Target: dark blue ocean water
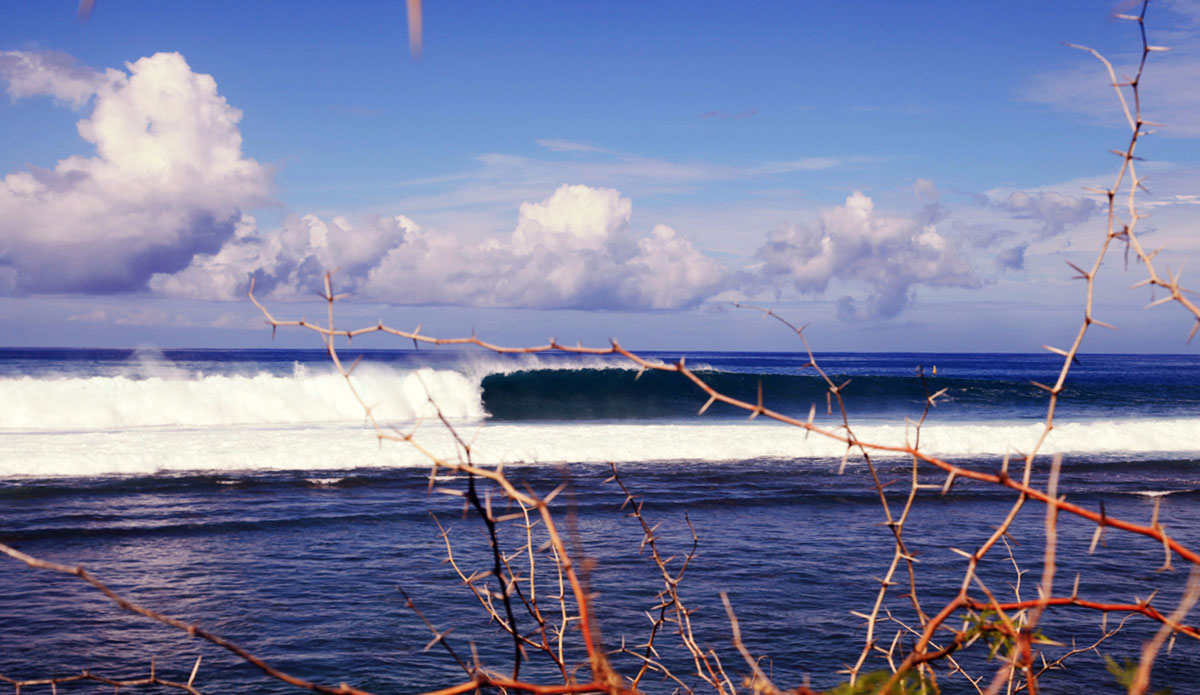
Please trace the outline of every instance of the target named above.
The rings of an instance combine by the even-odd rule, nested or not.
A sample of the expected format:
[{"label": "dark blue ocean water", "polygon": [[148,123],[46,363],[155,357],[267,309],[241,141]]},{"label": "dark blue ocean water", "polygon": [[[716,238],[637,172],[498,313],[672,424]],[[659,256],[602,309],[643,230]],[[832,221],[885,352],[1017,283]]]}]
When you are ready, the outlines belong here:
[{"label": "dark blue ocean water", "polygon": [[[462,655],[474,645],[485,667],[511,669],[511,646],[448,566],[431,511],[449,528],[457,559],[467,572],[491,568],[484,528],[458,497],[429,493],[428,468],[404,445],[379,447],[319,351],[0,350],[0,541],[47,560],[81,565],[137,601],[238,641],[283,669],[330,684],[344,682],[379,693],[417,692],[454,684],[464,677],[444,651],[422,651],[431,636],[397,591],[401,586]],[[431,395],[479,447],[479,457],[505,461],[509,477],[545,494],[565,482],[554,509],[576,552],[590,560],[588,579],[607,648],[642,642],[660,584],[654,565],[639,550],[641,527],[625,513],[607,461],[642,498],[666,555],[682,555],[690,548],[685,512],[699,535],[699,550],[681,586],[700,643],[717,650],[734,676],[746,672],[732,648],[719,592],[729,592],[750,650],[767,657],[778,686],[832,687],[863,647],[863,621],[850,612],[869,612],[891,555],[891,540],[867,466],[853,458],[839,476],[840,450],[824,450],[792,430],[716,409],[696,419],[703,396],[673,375],[635,374],[602,360],[555,356],[509,359],[477,353],[412,351],[368,355],[362,384],[392,405],[392,421],[407,432]],[[1076,504],[1148,524],[1155,504],[1172,536],[1200,548],[1200,359],[1189,356],[1083,356],[1065,392],[1056,449],[1063,452],[1062,490]],[[196,683],[204,693],[292,691],[217,649],[120,610],[78,580],[0,561],[0,675],[30,678],[91,668],[109,676],[137,676],[155,659],[160,673],[183,680],[197,655],[205,655]],[[866,435],[904,437],[903,417],[918,417],[925,389],[950,389],[928,424],[929,439],[959,463],[997,471],[1004,450],[1031,446],[1046,399],[1028,380],[1054,381],[1058,358],[1040,355],[820,354],[835,382],[848,380],[847,407]],[[949,548],[975,548],[1015,502],[1014,493],[960,480],[949,495],[922,489],[905,535],[917,557],[917,590],[927,612],[935,612],[956,590],[966,562]],[[1095,555],[1086,555],[1094,527],[1066,517],[1060,523],[1058,586],[1068,592],[1077,572],[1085,598],[1124,603],[1160,590],[1154,604],[1167,613],[1187,580],[1184,566],[1164,573],[1161,544],[1109,531]],[[687,362],[723,389],[752,401],[761,381],[767,405],[805,417],[813,402],[823,414],[824,394],[799,354],[687,354]],[[1035,598],[1043,547],[1043,508],[1030,502],[1015,521],[1010,539],[1021,570],[1021,597]],[[1094,653],[1042,678],[1047,693],[1122,692]],[[1200,678],[1198,645],[1181,640],[1155,666],[1154,686],[1186,693]],[[1099,616],[1076,608],[1049,612],[1042,629],[1051,639],[1083,646],[1100,636]],[[1119,660],[1133,658],[1156,626],[1138,617],[1099,650]],[[997,595],[1012,597],[1018,576],[1002,548],[981,565],[980,576]],[[903,504],[912,462],[883,456],[875,461],[892,505]],[[905,582],[889,591],[885,604],[901,622],[915,622]],[[658,637],[662,661],[686,673],[688,660],[675,636]],[[964,669],[989,681],[999,665],[976,650],[963,656]],[[534,654],[522,670],[528,678],[552,679],[553,666]],[[941,670],[944,693],[975,692],[965,680]],[[428,421],[418,431],[447,457],[453,453]],[[543,598],[557,590],[549,573],[538,577]],[[510,527],[500,537],[510,551],[523,541]],[[651,678],[645,690],[671,693],[673,684]],[[900,626],[882,625],[880,643],[889,644]],[[637,672],[630,657],[613,657],[621,672]],[[921,480],[939,487],[943,478],[922,467]],[[1034,471],[1034,483],[1045,484],[1046,457]],[[445,478],[436,486],[463,489],[463,481]],[[1047,647],[1051,660],[1066,647]]]}]

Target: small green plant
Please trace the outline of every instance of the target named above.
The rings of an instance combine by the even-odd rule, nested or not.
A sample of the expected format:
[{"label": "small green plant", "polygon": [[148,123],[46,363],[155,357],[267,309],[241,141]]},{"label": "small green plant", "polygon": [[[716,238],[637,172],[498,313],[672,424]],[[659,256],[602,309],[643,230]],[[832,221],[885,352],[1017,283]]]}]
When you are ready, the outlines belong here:
[{"label": "small green plant", "polygon": [[[1120,664],[1110,656],[1105,655],[1106,668],[1116,679],[1119,685],[1127,689],[1132,687],[1136,679],[1139,667],[1139,663],[1133,660],[1126,658]],[[1171,695],[1172,691],[1169,687],[1153,692],[1151,695]]]},{"label": "small green plant", "polygon": [[852,682],[844,682],[828,692],[828,695],[935,695],[941,692],[936,683],[925,674],[924,670],[907,670],[900,679],[888,685],[894,674],[889,670],[884,669],[861,674]]},{"label": "small green plant", "polygon": [[[964,629],[961,640],[964,649],[981,639],[988,645],[988,659],[992,661],[1002,650],[1009,656],[1017,646],[1017,641],[1012,629],[1022,630],[1025,623],[1023,614],[1018,614],[1016,620],[1010,620],[1011,627],[995,609],[988,609],[981,612],[970,611],[963,616]],[[1051,639],[1039,629],[1035,629],[1030,635],[1030,642],[1034,644],[1057,646],[1066,646],[1062,643]]]}]

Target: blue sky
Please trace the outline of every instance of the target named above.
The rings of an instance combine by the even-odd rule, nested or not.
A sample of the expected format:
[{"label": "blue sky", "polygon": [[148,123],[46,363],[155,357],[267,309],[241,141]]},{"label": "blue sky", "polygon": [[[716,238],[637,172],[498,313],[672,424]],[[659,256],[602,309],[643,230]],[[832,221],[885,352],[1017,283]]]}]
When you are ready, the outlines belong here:
[{"label": "blue sky", "polygon": [[[7,3],[0,9],[0,178],[0,316],[4,345],[266,346],[271,338],[243,294],[252,275],[279,316],[320,315],[311,298],[326,268],[352,296],[341,308],[346,324],[383,320],[452,336],[471,331],[513,343],[618,339],[645,348],[770,350],[795,347],[787,333],[729,305],[736,300],[771,305],[809,329],[817,350],[1027,351],[1065,340],[1077,327],[1082,291],[1064,262],[1089,263],[1104,232],[1102,206],[1084,187],[1109,184],[1127,135],[1100,63],[1061,42],[1086,43],[1128,67],[1139,45],[1133,24],[1112,19],[1113,6],[1102,2],[888,2],[424,3],[424,55],[409,57],[404,2],[171,3],[99,1],[89,22],[77,22],[71,1]],[[1200,2],[1154,2],[1147,17],[1151,41],[1173,47],[1154,56],[1145,78],[1146,117],[1165,125],[1143,144],[1143,172],[1151,174],[1146,240],[1175,268],[1196,255],[1200,184]],[[1150,295],[1127,289],[1139,277],[1115,258],[1100,289],[1100,316],[1123,329],[1091,340],[1091,350],[1182,351],[1190,324],[1171,308],[1142,311]],[[312,336],[287,334],[277,344],[312,345]]]}]

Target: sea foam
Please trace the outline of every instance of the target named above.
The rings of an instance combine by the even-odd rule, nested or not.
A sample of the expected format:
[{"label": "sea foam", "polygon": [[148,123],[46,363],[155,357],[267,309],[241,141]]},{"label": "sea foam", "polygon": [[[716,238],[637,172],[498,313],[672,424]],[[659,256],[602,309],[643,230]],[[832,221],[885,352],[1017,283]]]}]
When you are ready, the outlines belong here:
[{"label": "sea foam", "polygon": [[[6,405],[0,412],[0,430],[51,431],[112,430],[133,427],[174,426],[212,426],[250,424],[294,424],[328,422],[362,422],[365,414],[341,376],[328,367],[316,370],[297,363],[290,375],[237,375],[176,372],[152,376],[91,376],[21,377],[0,379],[0,401]],[[405,370],[365,363],[356,372],[355,384],[366,403],[374,407],[377,418],[408,421],[432,413],[428,403],[431,396],[447,417],[458,419],[484,418],[479,383],[457,371],[425,368]]]},{"label": "sea foam", "polygon": [[[372,431],[359,426],[326,424],[159,428],[100,431],[12,433],[5,435],[5,455],[0,461],[0,476],[80,476],[142,474],[179,471],[344,470],[357,468],[427,466],[431,462],[419,449],[403,442],[379,442]],[[578,463],[731,462],[765,459],[791,461],[796,465],[837,464],[847,447],[843,443],[778,423],[697,422],[691,423],[620,424],[614,423],[459,423],[458,433],[471,443],[472,460],[477,463]],[[1051,433],[1042,451],[1089,457],[1115,455],[1134,458],[1167,453],[1194,455],[1200,447],[1200,422],[1193,420],[1126,420],[1063,424]],[[921,434],[921,450],[943,457],[982,459],[1001,456],[1007,451],[1028,450],[1040,435],[1040,423],[957,423],[926,425]],[[415,441],[446,462],[458,461],[457,447],[446,430],[433,422],[417,427]],[[904,425],[864,424],[853,430],[860,440],[887,445],[903,445],[907,439]],[[878,459],[899,456],[888,452],[876,452]],[[856,466],[862,459],[852,454],[849,465]]]}]

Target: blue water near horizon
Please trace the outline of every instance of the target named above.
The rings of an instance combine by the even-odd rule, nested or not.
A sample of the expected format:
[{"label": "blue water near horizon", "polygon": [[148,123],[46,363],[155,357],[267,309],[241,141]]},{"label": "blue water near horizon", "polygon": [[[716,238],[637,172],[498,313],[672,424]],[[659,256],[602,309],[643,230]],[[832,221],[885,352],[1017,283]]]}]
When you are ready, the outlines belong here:
[{"label": "blue water near horizon", "polygon": [[[512,644],[482,617],[477,601],[446,565],[431,510],[450,527],[462,563],[475,570],[491,566],[478,520],[456,498],[428,493],[428,462],[408,446],[379,446],[321,350],[0,350],[0,541],[48,560],[82,565],[130,597],[242,643],[283,669],[330,684],[344,682],[378,693],[420,692],[463,680],[445,653],[421,651],[431,637],[396,589],[401,586],[464,654],[474,642],[485,665],[504,671]],[[892,551],[877,495],[862,460],[852,458],[840,476],[841,446],[716,405],[698,418],[703,393],[674,374],[637,373],[615,360],[564,355],[500,356],[474,351],[369,351],[359,369],[363,391],[402,432],[416,424],[431,446],[449,457],[454,448],[430,422],[429,397],[475,445],[480,462],[505,462],[509,476],[545,494],[567,480],[558,518],[574,513],[580,548],[595,562],[589,576],[607,647],[643,641],[657,586],[655,568],[638,550],[641,528],[621,510],[608,461],[643,499],[667,554],[683,554],[691,544],[683,513],[695,524],[701,546],[680,591],[696,613],[697,641],[719,650],[731,673],[742,674],[717,594],[729,591],[751,651],[768,656],[778,685],[832,687],[863,646],[863,623],[849,611],[868,612]],[[1071,374],[1048,449],[1063,453],[1062,490],[1077,504],[1147,524],[1157,502],[1167,530],[1190,547],[1200,547],[1200,358],[1189,355],[1083,355]],[[862,439],[903,442],[928,390],[949,389],[920,435],[932,452],[984,470],[997,470],[1004,452],[1028,448],[1039,434],[1047,397],[1029,381],[1052,382],[1062,361],[1054,355],[874,354],[828,353],[817,357],[836,383],[848,379],[846,405]],[[2,561],[0,571],[0,675],[32,678],[90,667],[110,676],[136,676],[155,657],[159,672],[184,681],[197,654],[206,655],[196,685],[204,692],[295,692],[214,649],[120,610],[80,582]],[[965,564],[949,547],[974,548],[1015,502],[1012,492],[961,480],[946,497],[933,488],[921,491],[907,534],[918,557],[918,589],[927,611],[953,596]],[[1065,517],[1060,524],[1060,588],[1081,574],[1080,596],[1123,603],[1161,588],[1155,606],[1168,613],[1186,580],[1186,569],[1160,573],[1162,545],[1109,531],[1096,555],[1086,555],[1093,527]],[[799,353],[684,353],[688,364],[724,391],[753,402],[760,382],[767,406],[804,418],[815,403],[818,424],[835,427],[839,418],[825,414],[824,387]],[[1011,531],[1025,598],[1035,597],[1040,570],[1044,508],[1029,503]],[[1067,671],[1045,674],[1044,689],[1063,693],[1120,692],[1098,655],[1084,654]],[[1152,689],[1200,682],[1197,645],[1182,639],[1157,661]],[[1084,645],[1100,636],[1098,616],[1085,610],[1051,610],[1042,629],[1052,638]],[[1123,633],[1100,646],[1105,655],[1132,659],[1157,625],[1135,617]],[[1007,556],[997,551],[979,570],[992,591],[1011,596],[1016,577]],[[875,461],[896,505],[906,493],[911,462],[883,455]],[[688,660],[667,634],[658,638],[665,660],[684,671]],[[967,655],[963,667],[989,681],[999,664]],[[903,621],[914,617],[899,585],[885,603]],[[975,692],[961,676],[941,676],[943,693]],[[554,672],[535,656],[525,673],[549,678]],[[671,682],[643,682],[647,692],[672,692]],[[923,468],[926,483],[940,486],[941,476]],[[893,622],[879,636],[890,642],[899,626]],[[1047,456],[1033,477],[1044,486]],[[662,352],[650,356],[672,362],[681,354]],[[636,673],[628,658],[617,667]]]}]

